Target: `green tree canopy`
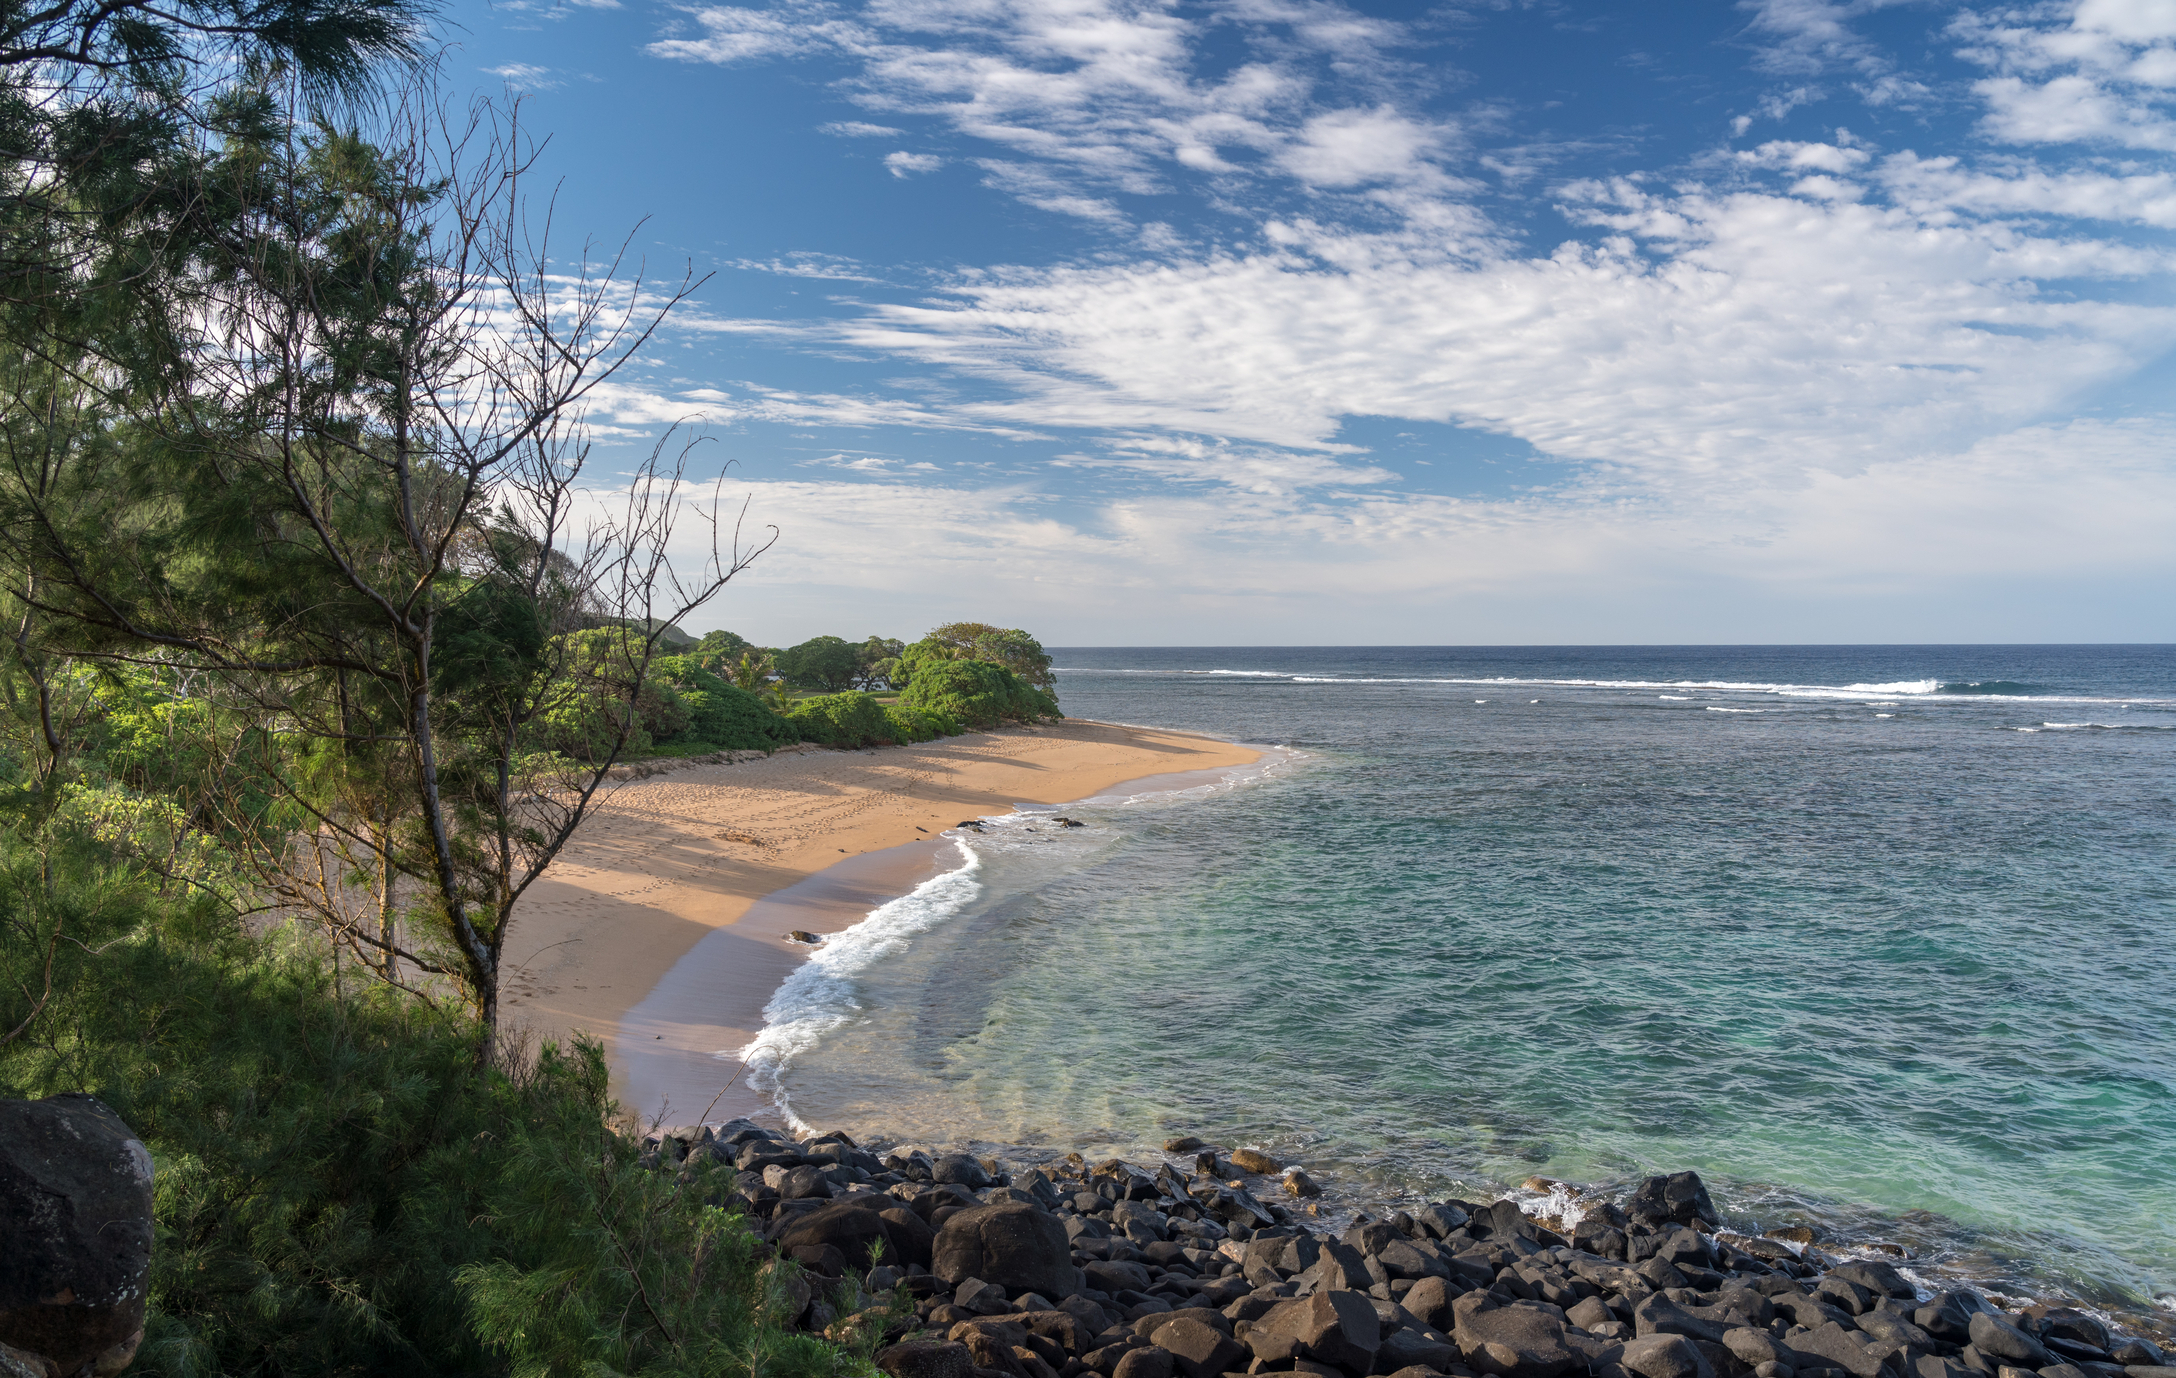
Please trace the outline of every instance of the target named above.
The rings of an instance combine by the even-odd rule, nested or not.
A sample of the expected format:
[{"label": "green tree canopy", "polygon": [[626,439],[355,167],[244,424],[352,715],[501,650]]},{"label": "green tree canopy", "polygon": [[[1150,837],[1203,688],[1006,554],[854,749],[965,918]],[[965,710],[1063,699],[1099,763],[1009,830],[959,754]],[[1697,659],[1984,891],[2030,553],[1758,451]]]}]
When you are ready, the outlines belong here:
[{"label": "green tree canopy", "polygon": [[918,664],[925,662],[976,660],[1002,666],[1033,687],[1054,694],[1056,685],[1050,658],[1038,641],[1024,630],[1000,628],[988,623],[957,622],[941,625],[905,651],[900,669],[903,677],[911,679]]},{"label": "green tree canopy", "polygon": [[817,636],[780,652],[777,657],[777,671],[796,688],[827,694],[841,693],[855,688],[862,674],[858,648],[837,636]]},{"label": "green tree canopy", "polygon": [[899,673],[900,657],[905,653],[905,643],[898,639],[871,635],[856,650],[862,688],[890,690],[904,687],[905,677]]}]

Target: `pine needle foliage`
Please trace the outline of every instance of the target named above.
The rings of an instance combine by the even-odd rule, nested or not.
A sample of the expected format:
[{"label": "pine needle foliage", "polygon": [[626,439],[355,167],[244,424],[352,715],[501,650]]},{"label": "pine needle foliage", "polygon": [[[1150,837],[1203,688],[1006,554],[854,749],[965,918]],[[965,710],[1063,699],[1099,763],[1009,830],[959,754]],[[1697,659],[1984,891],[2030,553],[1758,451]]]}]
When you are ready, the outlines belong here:
[{"label": "pine needle foliage", "polygon": [[639,1165],[640,1144],[615,1117],[599,1046],[504,1051],[494,1066],[475,1066],[473,1025],[325,961],[322,946],[246,933],[213,901],[162,894],[91,839],[46,830],[36,837],[0,830],[0,1034],[23,1025],[0,1049],[0,1096],[33,1098],[71,1090],[99,1095],[143,1138],[155,1161],[157,1230],[146,1342],[130,1372],[179,1378],[306,1374],[729,1375],[733,1378],[835,1378],[867,1364],[817,1337],[791,1333],[772,1293],[785,1283],[739,1215],[724,1210],[731,1180],[722,1166],[662,1173]]}]

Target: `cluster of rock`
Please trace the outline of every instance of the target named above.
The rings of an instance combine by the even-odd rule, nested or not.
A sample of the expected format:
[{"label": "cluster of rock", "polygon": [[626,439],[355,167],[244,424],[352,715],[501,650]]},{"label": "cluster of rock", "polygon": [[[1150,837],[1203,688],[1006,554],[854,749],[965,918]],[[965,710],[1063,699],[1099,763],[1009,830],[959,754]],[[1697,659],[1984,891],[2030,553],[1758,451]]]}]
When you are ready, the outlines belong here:
[{"label": "cluster of rock", "polygon": [[[2176,1378],[2151,1342],[2117,1338],[2083,1311],[2035,1307],[2010,1315],[1968,1289],[1924,1296],[1889,1263],[1839,1260],[1726,1231],[1696,1173],[1645,1179],[1622,1204],[1592,1199],[1563,1234],[1548,1229],[1513,1202],[1446,1201],[1357,1221],[1338,1235],[1308,1229],[1305,1212],[1257,1197],[1248,1185],[1278,1166],[1258,1153],[1201,1151],[1190,1164],[1057,1161],[1008,1173],[998,1161],[900,1148],[879,1156],[838,1133],[797,1142],[744,1120],[720,1128],[671,1131],[652,1147],[659,1167],[699,1153],[734,1165],[745,1208],[804,1287],[792,1297],[802,1325],[841,1337],[867,1326],[884,1332],[876,1362],[892,1378],[1190,1378],[1285,1372],[1332,1378],[2006,1378]],[[1282,1186],[1294,1198],[1320,1189],[1293,1173]]]}]

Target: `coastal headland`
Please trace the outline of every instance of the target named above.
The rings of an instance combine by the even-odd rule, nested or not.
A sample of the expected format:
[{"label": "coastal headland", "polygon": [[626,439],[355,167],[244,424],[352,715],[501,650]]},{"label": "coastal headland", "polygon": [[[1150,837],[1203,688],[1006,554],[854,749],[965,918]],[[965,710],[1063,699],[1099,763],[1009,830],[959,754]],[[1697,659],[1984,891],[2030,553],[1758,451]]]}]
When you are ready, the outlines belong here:
[{"label": "coastal headland", "polygon": [[[616,1096],[636,1114],[697,1116],[733,1071],[715,1052],[746,1044],[761,1029],[763,1004],[808,950],[785,935],[835,933],[935,873],[947,848],[938,835],[965,820],[1027,804],[1061,804],[1105,792],[1127,782],[1245,765],[1259,758],[1257,749],[1181,732],[1068,720],[1035,727],[970,734],[907,747],[851,752],[804,747],[731,763],[691,764],[604,787],[603,806],[524,901],[509,953],[506,1005],[509,1019],[538,1038],[564,1040],[579,1030],[606,1044]],[[646,1005],[637,1029],[622,1022],[704,938],[722,930],[726,951],[706,963],[700,989]],[[710,1112],[713,1118],[761,1112],[763,1104],[737,1087]]]}]

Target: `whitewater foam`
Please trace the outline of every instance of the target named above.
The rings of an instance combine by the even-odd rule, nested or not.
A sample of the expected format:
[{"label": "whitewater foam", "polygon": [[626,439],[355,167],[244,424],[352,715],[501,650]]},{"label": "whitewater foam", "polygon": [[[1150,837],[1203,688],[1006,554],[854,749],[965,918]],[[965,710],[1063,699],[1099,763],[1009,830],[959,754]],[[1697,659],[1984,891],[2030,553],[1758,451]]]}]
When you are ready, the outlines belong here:
[{"label": "whitewater foam", "polygon": [[744,1061],[750,1089],[769,1092],[782,1118],[799,1132],[811,1129],[794,1115],[779,1079],[793,1059],[861,1012],[854,979],[858,973],[904,949],[910,939],[951,919],[981,894],[979,855],[962,839],[953,838],[963,864],[920,884],[911,893],[880,905],[859,922],[832,935],[782,982],[764,1009],[765,1027],[743,1048],[717,1052],[714,1057]]},{"label": "whitewater foam", "polygon": [[2161,731],[2176,730],[2176,724],[2111,723],[2093,722],[2042,722],[2041,728],[2057,730],[2102,730],[2115,731],[2128,730]]},{"label": "whitewater foam", "polygon": [[2176,707],[2176,700],[2034,693],[2032,685],[2013,681],[1945,681],[1937,678],[1840,684],[1814,684],[1773,681],[1679,680],[1518,677],[1314,675],[1251,669],[1112,669],[1059,667],[1061,673],[1094,674],[1213,676],[1277,680],[1298,684],[1381,685],[1421,685],[1474,687],[1545,687],[1608,690],[1690,690],[1769,695],[1788,698],[1863,700],[1908,697],[1922,701],[1963,702],[2004,701],[2119,705],[2137,707]]}]

